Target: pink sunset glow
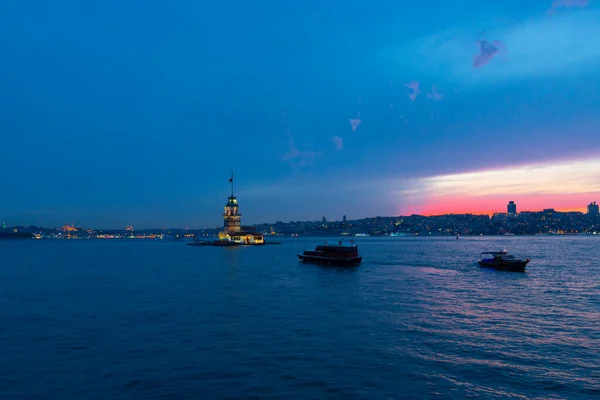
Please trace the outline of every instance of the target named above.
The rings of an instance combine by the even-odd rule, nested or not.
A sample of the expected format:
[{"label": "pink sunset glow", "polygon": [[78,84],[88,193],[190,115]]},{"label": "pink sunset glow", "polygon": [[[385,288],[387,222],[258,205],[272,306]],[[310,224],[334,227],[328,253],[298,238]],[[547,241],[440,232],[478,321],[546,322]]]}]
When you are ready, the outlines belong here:
[{"label": "pink sunset glow", "polygon": [[419,214],[429,216],[433,215],[452,214],[484,214],[491,215],[497,212],[507,212],[507,203],[512,200],[517,204],[518,212],[525,211],[541,211],[547,208],[552,208],[558,211],[574,211],[585,212],[588,204],[600,198],[600,192],[582,194],[554,196],[555,195],[505,196],[478,196],[474,197],[458,196],[435,196],[428,200],[420,204],[410,204],[403,208],[402,215]]},{"label": "pink sunset glow", "polygon": [[492,214],[496,212],[505,212],[508,201],[516,201],[518,211],[540,211],[546,208],[552,208],[558,211],[585,211],[588,204],[600,200],[600,177],[596,171],[600,171],[600,158],[565,162],[551,162],[458,174],[437,176],[419,179],[404,183],[405,189],[399,192],[402,205],[400,215],[412,214],[435,215],[451,213]]}]

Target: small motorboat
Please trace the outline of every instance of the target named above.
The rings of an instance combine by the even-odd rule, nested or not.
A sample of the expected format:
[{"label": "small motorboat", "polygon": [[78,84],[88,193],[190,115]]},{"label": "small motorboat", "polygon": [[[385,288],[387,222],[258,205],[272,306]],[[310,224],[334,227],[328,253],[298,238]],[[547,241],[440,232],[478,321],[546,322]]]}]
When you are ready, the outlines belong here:
[{"label": "small motorboat", "polygon": [[530,262],[530,259],[526,259],[524,260],[515,258],[514,256],[509,254],[505,251],[493,252],[483,252],[478,263],[481,267],[493,268],[501,270],[505,270],[517,272],[524,272],[527,264]]},{"label": "small motorboat", "polygon": [[327,244],[327,242],[323,245],[319,245],[312,251],[305,251],[301,254],[298,254],[298,258],[305,263],[310,263],[341,266],[358,266],[362,261],[362,256],[359,256],[358,251],[358,247],[351,242],[351,246],[344,246],[342,242],[340,241],[337,246]]}]

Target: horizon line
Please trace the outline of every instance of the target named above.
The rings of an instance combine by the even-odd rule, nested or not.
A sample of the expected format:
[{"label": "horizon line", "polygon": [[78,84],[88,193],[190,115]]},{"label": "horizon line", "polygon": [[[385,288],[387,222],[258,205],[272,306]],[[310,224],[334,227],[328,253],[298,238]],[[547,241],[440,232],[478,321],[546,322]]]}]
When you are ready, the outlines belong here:
[{"label": "horizon line", "polygon": [[[406,215],[375,216],[352,219],[347,219],[347,221],[358,221],[366,219],[383,218],[396,218],[417,216],[426,217],[431,217],[467,215],[480,216],[484,215],[491,216],[498,214],[509,214],[505,211],[501,212],[495,211],[479,211],[475,212],[461,212],[457,213],[451,212],[440,214],[430,214],[414,213]],[[559,213],[572,213],[576,212],[586,214],[586,208],[576,209],[562,209],[546,208],[539,210],[525,210],[517,212],[516,216],[521,213],[533,213],[544,212],[544,210],[552,210]],[[219,229],[219,225],[214,227],[200,228],[191,228],[187,227],[183,228],[179,227],[161,228],[144,228],[132,229],[135,230],[190,230]],[[59,227],[47,228],[43,226],[29,225],[6,225],[6,228],[24,227],[25,228],[32,227],[48,229],[58,229],[63,226],[74,226],[74,224],[65,223]],[[252,223],[244,226],[251,226],[269,224],[274,224],[278,222],[282,222],[286,223],[293,222],[320,222],[319,218],[314,220],[298,220],[285,222],[283,221],[268,222]],[[125,228],[89,228],[81,227],[81,224],[78,224],[79,228],[84,230],[88,229],[95,230],[125,230]],[[337,222],[343,220],[329,220],[326,222]],[[125,224],[125,227],[133,226],[130,224]]]}]

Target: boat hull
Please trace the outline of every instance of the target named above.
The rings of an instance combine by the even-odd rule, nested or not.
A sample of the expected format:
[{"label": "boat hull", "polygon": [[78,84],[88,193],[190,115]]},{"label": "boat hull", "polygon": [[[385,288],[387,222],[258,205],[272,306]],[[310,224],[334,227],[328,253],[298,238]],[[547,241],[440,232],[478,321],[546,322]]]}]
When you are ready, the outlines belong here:
[{"label": "boat hull", "polygon": [[298,254],[298,258],[304,263],[319,264],[323,265],[342,266],[358,266],[362,261],[362,256],[351,258],[337,258],[316,256],[312,256],[308,255]]},{"label": "boat hull", "polygon": [[478,263],[481,267],[486,268],[490,268],[499,270],[503,270],[515,272],[525,272],[526,265],[530,262],[528,260],[522,261],[523,260],[513,261],[479,261]]}]

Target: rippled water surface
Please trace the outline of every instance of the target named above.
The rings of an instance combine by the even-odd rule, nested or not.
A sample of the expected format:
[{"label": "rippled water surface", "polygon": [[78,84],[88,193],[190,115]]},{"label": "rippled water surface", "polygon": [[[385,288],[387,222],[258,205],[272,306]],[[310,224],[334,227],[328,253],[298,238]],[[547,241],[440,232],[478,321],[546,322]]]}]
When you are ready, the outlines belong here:
[{"label": "rippled water surface", "polygon": [[[295,253],[314,247],[319,239],[288,239],[280,246],[236,248],[206,248],[185,246],[184,242],[54,241],[0,242],[0,399],[164,399],[287,398],[376,399],[429,398],[600,398],[600,237],[503,237],[499,238],[366,238],[358,241],[365,262],[357,269],[326,268],[298,263]],[[479,269],[475,262],[480,251],[505,249],[533,260],[524,274]]]}]

